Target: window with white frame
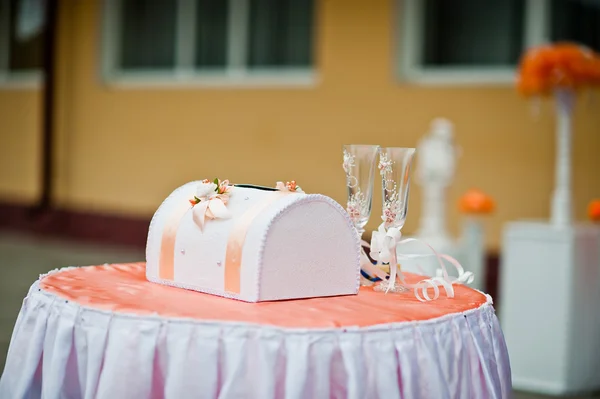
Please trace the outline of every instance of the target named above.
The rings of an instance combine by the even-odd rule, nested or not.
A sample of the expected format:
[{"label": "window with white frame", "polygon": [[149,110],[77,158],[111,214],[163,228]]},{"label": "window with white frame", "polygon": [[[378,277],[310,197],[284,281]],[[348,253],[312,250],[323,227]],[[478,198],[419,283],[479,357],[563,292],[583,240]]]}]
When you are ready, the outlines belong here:
[{"label": "window with white frame", "polygon": [[313,63],[313,37],[314,5],[312,0],[106,0],[106,12],[104,16],[104,73],[107,80],[139,81],[145,83],[160,81],[168,83],[180,80],[185,83],[194,80],[207,83],[240,82],[310,82]]},{"label": "window with white frame", "polygon": [[19,18],[24,16],[19,14],[22,2],[18,0],[0,0],[0,83],[12,82],[23,83],[38,83],[42,66],[42,53],[44,41],[44,36],[43,29],[39,29],[32,31],[24,32],[18,28]]},{"label": "window with white frame", "polygon": [[402,4],[402,47],[399,56],[403,76],[409,80],[426,83],[459,83],[512,82],[520,55],[528,47],[552,41],[575,41],[600,51],[600,0],[401,0]]}]

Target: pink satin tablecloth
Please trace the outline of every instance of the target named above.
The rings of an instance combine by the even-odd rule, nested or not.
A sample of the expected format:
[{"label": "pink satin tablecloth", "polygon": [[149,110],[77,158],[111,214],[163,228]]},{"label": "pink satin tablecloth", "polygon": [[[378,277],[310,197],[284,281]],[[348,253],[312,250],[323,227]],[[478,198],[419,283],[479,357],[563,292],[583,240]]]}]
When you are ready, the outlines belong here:
[{"label": "pink satin tablecloth", "polygon": [[[504,398],[510,395],[510,368],[504,340],[489,297],[464,286],[455,287],[456,297],[425,303],[419,302],[412,293],[385,294],[363,287],[357,295],[252,304],[152,283],[145,280],[145,263],[135,263],[64,269],[43,277],[31,287],[15,326],[4,373],[0,382],[0,397],[89,398],[324,398]],[[409,282],[420,277],[408,275]]]},{"label": "pink satin tablecloth", "polygon": [[[457,286],[455,299],[441,297],[437,301],[424,303],[418,301],[412,291],[399,294],[384,294],[363,286],[359,295],[257,303],[248,303],[183,289],[157,285],[146,280],[144,263],[129,264],[100,266],[93,268],[77,268],[48,276],[41,281],[40,288],[81,305],[112,311],[142,315],[155,314],[166,317],[177,317],[197,319],[254,323],[285,327],[310,328],[327,328],[349,326],[367,327],[380,324],[431,319],[453,313],[476,309],[488,301],[485,295],[464,286]],[[408,279],[417,281],[420,277],[408,275]]]}]

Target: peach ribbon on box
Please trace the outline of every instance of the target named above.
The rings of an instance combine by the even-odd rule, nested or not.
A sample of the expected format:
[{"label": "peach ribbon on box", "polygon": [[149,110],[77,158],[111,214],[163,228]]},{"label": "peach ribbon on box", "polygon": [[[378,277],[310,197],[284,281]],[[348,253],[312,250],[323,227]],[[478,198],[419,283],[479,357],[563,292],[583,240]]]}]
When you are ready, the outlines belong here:
[{"label": "peach ribbon on box", "polygon": [[[234,225],[229,236],[226,250],[224,266],[224,290],[231,293],[239,294],[241,287],[241,267],[242,253],[246,236],[249,229],[256,217],[270,205],[291,192],[281,191],[277,191],[271,193],[259,202],[245,211]],[[180,203],[176,208],[166,222],[161,241],[161,247],[159,269],[159,278],[163,280],[174,280],[174,274],[175,246],[177,235],[181,221],[184,217],[192,208],[188,203]]]},{"label": "peach ribbon on box", "polygon": [[246,236],[250,227],[257,216],[273,203],[284,196],[289,195],[291,192],[280,191],[271,193],[258,203],[246,210],[233,227],[228,240],[225,258],[225,271],[224,288],[227,292],[239,294],[241,291],[241,269],[242,253]]},{"label": "peach ribbon on box", "polygon": [[[159,261],[159,278],[162,280],[174,280],[174,269],[175,247],[176,238],[180,223],[187,212],[192,210],[192,208],[188,202],[176,203],[175,208],[165,223],[162,234]],[[195,190],[190,193],[190,197],[195,191]]]}]

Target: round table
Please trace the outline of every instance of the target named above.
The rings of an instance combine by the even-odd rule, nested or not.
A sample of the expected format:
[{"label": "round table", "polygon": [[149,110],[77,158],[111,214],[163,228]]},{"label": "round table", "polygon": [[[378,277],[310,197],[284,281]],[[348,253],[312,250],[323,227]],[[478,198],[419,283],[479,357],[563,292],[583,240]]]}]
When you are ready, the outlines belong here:
[{"label": "round table", "polygon": [[[455,287],[456,297],[424,303],[418,301],[411,292],[387,295],[363,286],[358,295],[260,303],[253,304],[151,283],[145,279],[145,263],[135,263],[61,269],[43,276],[32,285],[16,322],[0,387],[1,398],[302,398],[505,398],[511,395],[510,367],[505,342],[489,296],[464,286]],[[408,275],[407,280],[417,280],[420,276]]]}]

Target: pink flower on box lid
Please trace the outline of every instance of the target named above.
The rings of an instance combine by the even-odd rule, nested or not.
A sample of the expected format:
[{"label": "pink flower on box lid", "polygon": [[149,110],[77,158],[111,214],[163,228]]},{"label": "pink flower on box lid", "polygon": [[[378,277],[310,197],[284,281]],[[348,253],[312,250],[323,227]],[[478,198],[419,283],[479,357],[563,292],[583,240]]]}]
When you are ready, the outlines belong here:
[{"label": "pink flower on box lid", "polygon": [[216,178],[212,182],[207,179],[203,180],[198,186],[196,191],[196,195],[189,201],[193,208],[193,218],[202,230],[206,219],[215,219],[219,218],[224,219],[231,217],[230,211],[226,208],[232,188],[228,180],[221,180]]},{"label": "pink flower on box lid", "polygon": [[283,182],[277,182],[276,184],[276,188],[281,191],[295,192],[300,193],[304,193],[300,186],[298,186],[295,180],[291,180],[293,181],[289,181],[284,184]]}]

